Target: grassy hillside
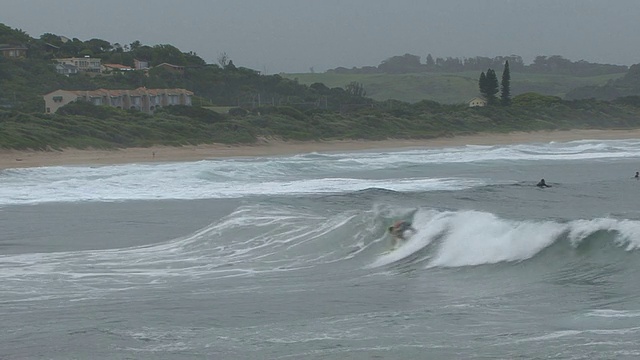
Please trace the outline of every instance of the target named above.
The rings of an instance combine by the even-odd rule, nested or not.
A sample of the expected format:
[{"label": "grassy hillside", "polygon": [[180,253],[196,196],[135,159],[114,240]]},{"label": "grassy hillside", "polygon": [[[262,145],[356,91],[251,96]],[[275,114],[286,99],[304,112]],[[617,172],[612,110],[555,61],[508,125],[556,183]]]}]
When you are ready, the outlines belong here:
[{"label": "grassy hillside", "polygon": [[[429,100],[447,104],[452,104],[465,102],[471,98],[478,95],[478,86],[479,72],[457,72],[455,73],[425,73],[403,74],[353,74],[317,73],[280,74],[285,78],[297,79],[300,84],[309,85],[315,83],[322,83],[329,87],[343,87],[354,81],[363,84],[367,96],[379,101],[392,99],[414,103],[423,100]],[[572,90],[579,87],[605,84],[610,80],[621,78],[625,73],[584,77],[565,75],[520,73],[511,72],[511,85],[512,95],[516,95],[529,92],[535,92],[547,95],[562,97]]]},{"label": "grassy hillside", "polygon": [[152,115],[82,102],[67,104],[55,114],[30,114],[0,109],[0,148],[13,149],[107,148],[216,143],[252,143],[262,137],[295,140],[367,139],[378,140],[392,138],[421,139],[481,132],[504,132],[588,128],[611,129],[640,128],[640,96],[620,98],[614,102],[590,100],[564,101],[557,97],[529,93],[514,97],[512,106],[473,108],[463,105],[447,105],[426,101],[411,104],[391,101],[340,112],[314,108],[303,111],[284,106],[271,106],[222,114],[201,107],[171,106],[163,108]]}]

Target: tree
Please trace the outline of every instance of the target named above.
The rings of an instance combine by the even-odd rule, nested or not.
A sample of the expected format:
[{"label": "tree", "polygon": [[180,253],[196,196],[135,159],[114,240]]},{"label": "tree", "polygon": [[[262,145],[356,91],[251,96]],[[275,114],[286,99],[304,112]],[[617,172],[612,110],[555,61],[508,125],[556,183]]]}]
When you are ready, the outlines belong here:
[{"label": "tree", "polygon": [[23,43],[25,44],[31,42],[31,37],[24,31],[20,29],[13,29],[1,23],[0,24],[0,43],[5,44],[19,44]]},{"label": "tree", "polygon": [[408,53],[402,56],[395,56],[387,59],[382,62],[378,67],[381,72],[390,74],[418,72],[422,70],[422,66],[420,62],[420,57],[415,55],[409,54]]},{"label": "tree", "polygon": [[82,51],[85,47],[83,42],[76,38],[74,38],[70,41],[65,42],[60,46],[60,50],[62,54],[62,56],[68,56],[73,57],[78,56],[80,51]]},{"label": "tree", "polygon": [[100,54],[111,51],[113,47],[108,41],[100,39],[94,38],[92,39],[84,42],[85,48],[85,49],[89,49],[92,53],[93,54]]},{"label": "tree", "polygon": [[325,85],[322,83],[317,82],[312,84],[308,87],[310,88],[317,92],[318,94],[325,95],[330,93],[330,88],[329,88]]},{"label": "tree", "polygon": [[434,69],[436,65],[434,60],[431,54],[430,53],[427,55],[426,62],[426,66],[427,66],[429,70]]},{"label": "tree", "polygon": [[236,71],[237,69],[235,65],[234,65],[232,60],[229,60],[225,66],[224,67],[225,70]]},{"label": "tree", "polygon": [[177,48],[172,45],[166,44],[161,45],[154,45],[151,52],[152,54],[151,58],[154,65],[157,65],[165,62],[171,64],[183,66],[186,65],[186,60],[184,54]]},{"label": "tree", "polygon": [[130,49],[130,50],[134,51],[141,47],[142,45],[140,41],[139,40],[135,40],[135,41],[131,43],[129,47]]},{"label": "tree", "polygon": [[486,73],[481,73],[479,83],[480,93],[484,96],[487,101],[489,105],[493,105],[497,102],[496,95],[498,92],[499,84],[494,70],[489,68]]},{"label": "tree", "polygon": [[40,36],[40,40],[45,41],[43,42],[47,43],[60,47],[63,43],[61,40],[60,36],[50,33],[46,33]]},{"label": "tree", "polygon": [[487,100],[489,104],[495,104],[497,101],[496,95],[499,90],[499,85],[497,77],[495,71],[492,69],[488,69],[486,77],[487,79]]},{"label": "tree", "polygon": [[366,92],[362,84],[354,81],[350,83],[345,87],[345,91],[349,94],[353,96],[359,97],[363,97],[366,96]]},{"label": "tree", "polygon": [[504,69],[502,74],[501,89],[501,101],[502,105],[506,106],[510,105],[511,100],[510,87],[510,75],[509,60],[505,61]]},{"label": "tree", "polygon": [[487,90],[487,81],[486,76],[484,72],[481,72],[481,74],[479,80],[479,92],[484,96],[486,96]]}]

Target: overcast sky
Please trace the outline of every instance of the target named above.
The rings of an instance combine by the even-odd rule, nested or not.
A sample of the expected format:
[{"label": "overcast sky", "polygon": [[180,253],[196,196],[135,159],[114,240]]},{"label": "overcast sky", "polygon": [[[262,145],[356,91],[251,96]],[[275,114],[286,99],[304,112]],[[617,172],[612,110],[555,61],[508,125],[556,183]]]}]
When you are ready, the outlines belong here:
[{"label": "overcast sky", "polygon": [[573,61],[584,60],[591,62],[627,65],[640,63],[640,0],[185,0],[181,1],[169,0],[0,0],[0,22],[13,28],[20,28],[36,39],[46,32],[84,40],[95,38],[125,45],[137,40],[146,45],[172,44],[184,52],[193,51],[209,63],[216,63],[220,53],[225,52],[235,64],[271,74],[281,72],[308,72],[312,66],[317,73],[340,66],[347,67],[376,66],[389,57],[408,53],[420,56],[423,63],[430,52],[433,57],[459,57],[519,55],[529,64],[538,55],[560,55]]}]

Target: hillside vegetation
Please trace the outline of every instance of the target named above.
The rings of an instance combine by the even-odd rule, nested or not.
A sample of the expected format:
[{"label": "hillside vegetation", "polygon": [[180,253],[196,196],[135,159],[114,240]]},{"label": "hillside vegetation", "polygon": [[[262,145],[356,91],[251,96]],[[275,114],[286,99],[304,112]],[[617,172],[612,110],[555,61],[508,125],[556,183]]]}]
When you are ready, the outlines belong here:
[{"label": "hillside vegetation", "polygon": [[[341,108],[342,104],[364,103],[372,101],[341,87],[329,88],[321,84],[306,86],[277,75],[260,75],[258,71],[241,67],[236,67],[230,59],[221,59],[220,64],[208,64],[193,52],[184,52],[169,44],[147,46],[137,41],[129,45],[123,46],[98,39],[83,41],[76,39],[63,42],[59,36],[52,34],[44,34],[38,39],[32,38],[20,30],[15,30],[0,24],[0,44],[24,44],[29,48],[27,59],[11,59],[0,56],[0,107],[31,113],[45,112],[42,95],[58,89],[70,90],[121,89],[134,89],[139,87],[156,88],[184,88],[195,93],[195,105],[247,107],[251,108],[265,104],[282,106],[319,107],[336,110]],[[69,76],[58,74],[55,69],[56,58],[86,56],[101,59],[102,63],[114,63],[134,67],[134,59],[143,59],[151,65],[149,71],[128,71],[97,74],[80,73]],[[184,73],[177,73],[155,66],[163,63],[168,63],[184,67]]]},{"label": "hillside vegetation", "polygon": [[[632,90],[636,66],[623,75],[615,72],[620,68],[595,64],[573,64],[568,74],[540,64],[542,73],[527,71],[512,73],[510,101],[494,106],[470,108],[463,102],[478,94],[477,71],[441,71],[399,72],[390,68],[391,73],[341,73],[282,75],[262,75],[256,71],[236,66],[223,55],[218,64],[207,64],[194,53],[182,51],[168,44],[149,46],[136,42],[123,46],[99,39],[62,41],[62,37],[52,34],[32,38],[21,30],[12,29],[0,24],[0,44],[24,44],[28,49],[28,57],[15,59],[0,57],[0,148],[45,150],[69,148],[106,148],[215,143],[251,143],[263,137],[290,140],[374,139],[401,138],[423,139],[479,132],[507,132],[583,128],[620,129],[640,127],[640,98],[630,91],[612,101],[586,100],[564,101],[561,96],[577,84],[623,84]],[[169,106],[150,114],[78,102],[66,105],[53,114],[44,114],[43,94],[54,90],[133,89],[142,86],[149,88],[184,88],[195,93],[193,106]],[[54,58],[88,56],[100,58],[103,62],[133,66],[134,59],[144,59],[150,63],[150,70],[66,76],[56,73]],[[154,66],[166,62],[184,67],[184,73],[174,73]]]},{"label": "hillside vegetation", "polygon": [[[497,72],[502,72],[507,61],[510,65],[512,95],[533,92],[566,98],[569,93],[571,99],[592,98],[605,99],[590,92],[575,92],[574,89],[599,88],[606,85],[629,86],[618,82],[629,70],[627,66],[591,63],[583,60],[571,61],[558,55],[548,56],[536,56],[530,64],[525,64],[522,58],[516,55],[505,56],[460,58],[448,57],[432,57],[430,53],[424,61],[417,55],[405,54],[384,59],[379,65],[348,68],[341,67],[328,70],[324,73],[287,74],[282,75],[290,79],[297,79],[301,84],[323,83],[329,86],[343,86],[352,82],[362,83],[368,96],[377,100],[393,99],[410,102],[429,100],[445,103],[462,103],[477,95],[479,77],[480,73],[492,69]],[[609,100],[619,96],[640,95],[640,90],[619,92],[609,91]]]},{"label": "hillside vegetation", "polygon": [[[310,85],[314,83],[322,83],[330,87],[339,87],[354,82],[361,83],[366,91],[367,96],[379,101],[391,99],[414,103],[423,100],[429,100],[447,104],[463,103],[478,95],[478,71],[469,71],[465,72],[433,72],[393,74],[375,74],[341,73],[330,72],[324,73],[304,73],[282,74],[283,77],[293,80],[305,85]],[[614,80],[623,78],[626,73],[621,73],[587,76],[579,76],[559,74],[519,73],[511,71],[511,87],[513,95],[534,92],[564,98],[578,88],[603,86]],[[571,99],[588,98],[596,96],[577,97],[572,95]]]},{"label": "hillside vegetation", "polygon": [[203,108],[179,106],[167,107],[152,115],[83,103],[72,103],[62,108],[58,115],[27,114],[16,111],[0,110],[0,147],[18,149],[107,148],[148,146],[160,144],[177,146],[191,144],[218,143],[238,144],[255,142],[259,138],[276,138],[285,140],[380,139],[397,138],[424,139],[482,132],[495,132],[582,129],[624,129],[640,127],[640,97],[629,97],[610,102],[588,100],[578,101],[565,101],[556,97],[529,93],[514,97],[512,106],[473,108],[461,105],[443,105],[435,102],[423,101],[414,104],[392,101],[378,103],[344,112],[321,110],[301,111],[291,107],[260,107],[248,112],[239,110],[233,114],[220,114]]}]

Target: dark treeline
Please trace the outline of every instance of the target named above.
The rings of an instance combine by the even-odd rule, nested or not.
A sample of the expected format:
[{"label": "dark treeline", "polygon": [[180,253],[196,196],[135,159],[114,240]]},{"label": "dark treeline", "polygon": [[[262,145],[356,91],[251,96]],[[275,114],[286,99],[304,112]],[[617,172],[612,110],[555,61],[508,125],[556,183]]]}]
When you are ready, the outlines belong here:
[{"label": "dark treeline", "polygon": [[418,55],[406,54],[401,56],[394,56],[382,61],[380,65],[376,66],[355,67],[351,69],[340,67],[326,71],[331,73],[372,74],[378,73],[397,74],[404,73],[480,71],[490,68],[501,68],[506,61],[510,63],[511,71],[516,72],[542,73],[549,74],[562,74],[578,76],[589,76],[627,72],[628,67],[623,65],[616,65],[592,63],[582,60],[573,62],[558,55],[548,56],[538,56],[527,66],[519,55],[499,56],[492,58],[479,56],[467,58],[448,57],[444,58],[433,58],[430,53],[423,63]]}]

